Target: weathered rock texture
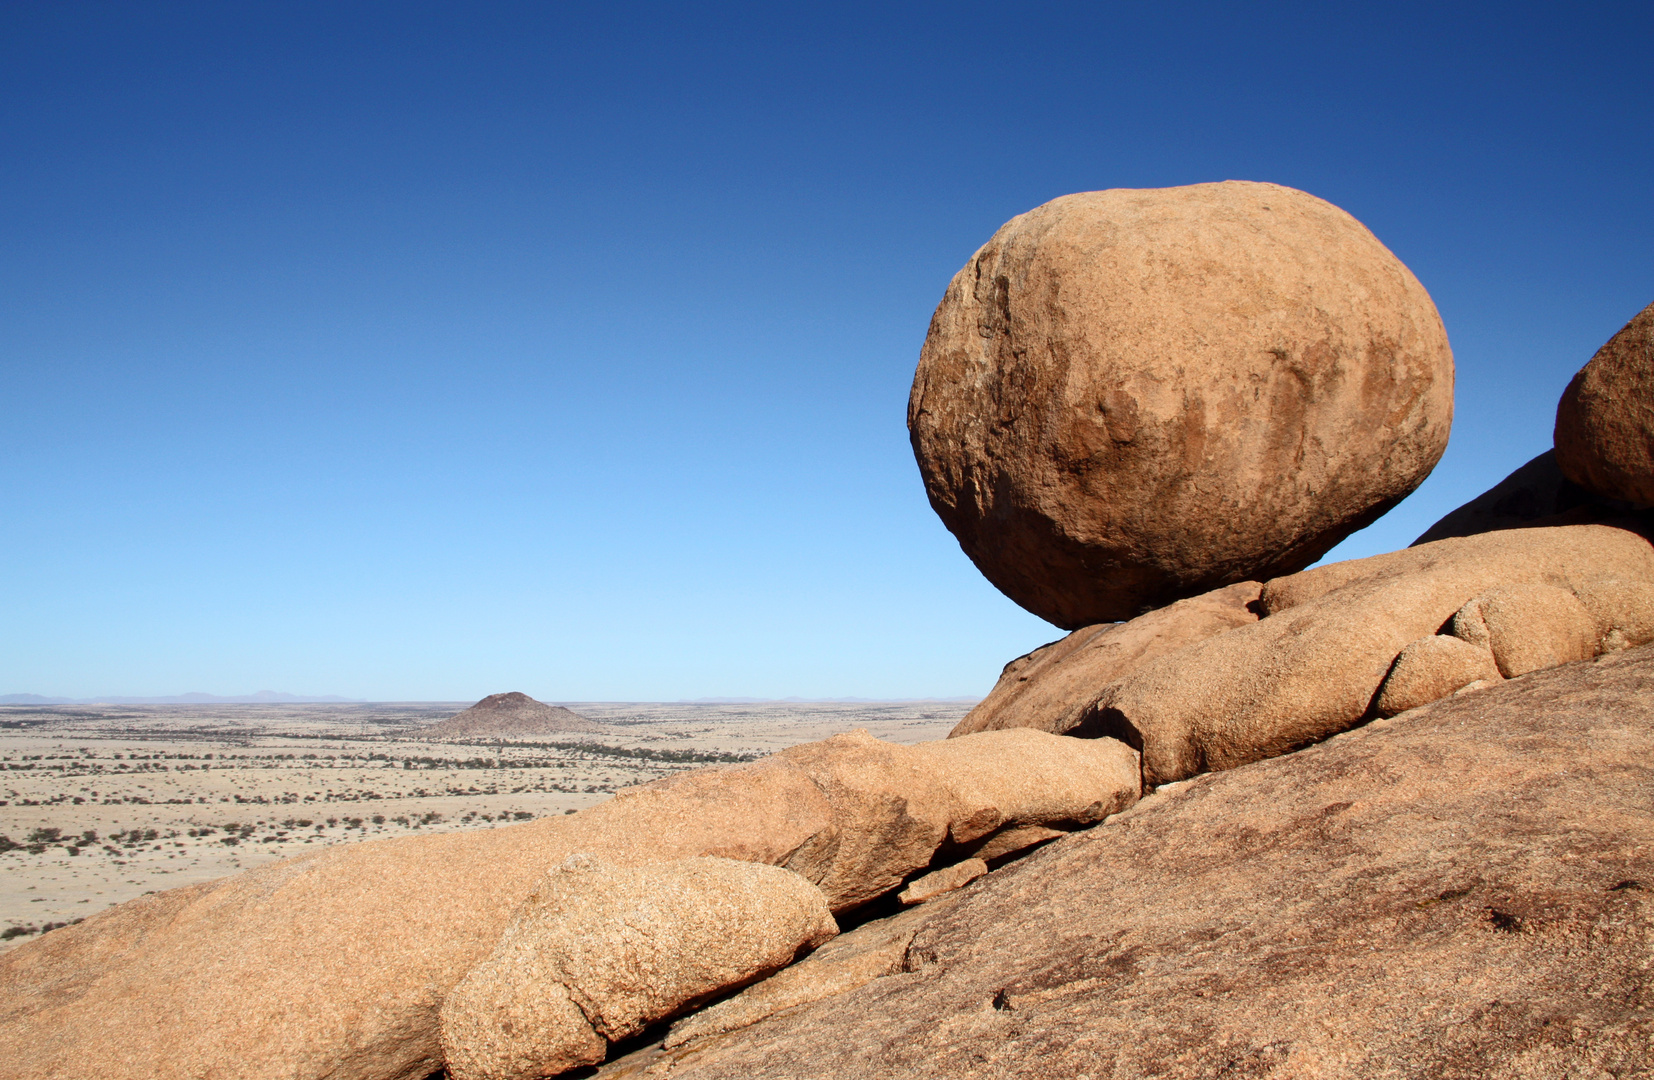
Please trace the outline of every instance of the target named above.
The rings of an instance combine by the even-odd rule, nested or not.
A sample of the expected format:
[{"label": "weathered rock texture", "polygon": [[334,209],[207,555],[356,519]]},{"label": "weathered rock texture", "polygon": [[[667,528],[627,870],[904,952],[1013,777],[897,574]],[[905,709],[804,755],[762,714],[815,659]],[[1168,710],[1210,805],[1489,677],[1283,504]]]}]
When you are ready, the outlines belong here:
[{"label": "weathered rock texture", "polygon": [[1408,643],[1439,631],[1466,602],[1499,585],[1540,584],[1569,589],[1605,577],[1654,582],[1654,547],[1636,532],[1604,525],[1509,530],[1445,540],[1379,556],[1319,568],[1266,584],[1261,602],[1270,615],[1148,663],[1101,691],[1085,724],[1087,729],[1116,735],[1141,748],[1145,787],[1281,754],[1349,728],[1368,716],[1374,697],[1398,654]]},{"label": "weathered rock texture", "polygon": [[920,908],[864,924],[830,941],[800,963],[786,969],[728,999],[684,1018],[672,1026],[663,1046],[671,1048],[697,1039],[744,1027],[783,1010],[842,994],[900,970],[909,944],[922,919],[932,917],[940,907],[957,900],[957,896],[946,896]]},{"label": "weathered rock texture", "polygon": [[564,707],[546,705],[518,691],[489,696],[452,717],[420,729],[414,734],[423,739],[518,738],[581,732],[594,733],[604,731],[602,727]]},{"label": "weathered rock texture", "polygon": [[790,867],[821,887],[838,911],[893,890],[916,873],[1034,826],[1086,824],[1132,804],[1138,794],[1136,753],[1120,743],[1079,741],[1032,731],[988,732],[918,748],[881,743],[862,733],[798,747],[750,765],[685,774],[633,789],[579,814],[506,828],[341,845],[214,882],[124,904],[0,956],[0,1077],[156,1080],[220,1075],[339,1080],[420,1080],[441,1066],[437,1013],[443,998],[495,946],[517,905],[544,872],[576,852],[596,852],[616,867],[708,855]]},{"label": "weathered rock texture", "polygon": [[1502,678],[1491,650],[1486,644],[1473,644],[1452,635],[1430,635],[1418,639],[1404,647],[1385,676],[1374,704],[1374,712],[1381,717],[1389,717],[1433,702],[1471,684],[1498,681]]},{"label": "weathered rock texture", "polygon": [[1575,586],[1575,592],[1592,617],[1600,651],[1614,651],[1654,641],[1654,582],[1598,579]]},{"label": "weathered rock texture", "polygon": [[1648,306],[1612,337],[1574,377],[1559,401],[1554,437],[1557,461],[1564,476],[1590,491],[1645,507],[1654,506],[1654,305]]},{"label": "weathered rock texture", "polygon": [[[796,874],[773,866],[716,858],[698,858],[632,868],[612,867],[593,857],[580,855],[547,874],[519,908],[491,956],[470,971],[447,998],[441,1010],[442,1045],[452,1080],[529,1080],[604,1060],[605,1043],[622,1040],[724,991],[738,989],[789,964],[801,952],[834,937],[838,929],[819,890]],[[542,1017],[546,1002],[554,1003],[555,1015]]]},{"label": "weathered rock texture", "polygon": [[931,504],[980,570],[1015,602],[1066,629],[1121,619],[1228,584],[1300,570],[1410,492],[1431,471],[1446,445],[1452,407],[1453,359],[1435,307],[1419,282],[1366,228],[1340,209],[1304,193],[1272,184],[1228,182],[1157,190],[1113,190],[1064,196],[1011,220],[956,274],[932,320],[909,401],[909,430]]},{"label": "weathered rock texture", "polygon": [[[1654,1056],[1654,993],[1646,970],[1654,939],[1654,650],[1642,649],[1542,673],[1382,721],[1293,755],[1202,778],[1154,796],[1100,828],[1062,841],[979,882],[950,905],[912,910],[922,920],[895,974],[651,1056],[675,1080],[762,1080],[785,1077],[1165,1077],[1313,1077],[1319,1080],[1648,1076]],[[638,1075],[641,1058],[604,1067],[603,1078]]]},{"label": "weathered rock texture", "polygon": [[949,735],[953,737],[979,731],[1022,727],[1062,734],[1076,727],[1096,690],[1124,676],[1143,663],[1258,618],[1249,605],[1258,599],[1261,587],[1258,582],[1243,582],[1175,603],[1125,622],[1085,627],[1007,664],[991,693],[968,713]]},{"label": "weathered rock texture", "polygon": [[1590,613],[1571,590],[1550,585],[1528,583],[1497,586],[1475,597],[1454,614],[1450,624],[1453,636],[1489,649],[1501,675],[1509,678],[1595,656],[1599,635]]},{"label": "weathered rock texture", "polygon": [[960,888],[987,873],[988,867],[985,861],[979,858],[971,858],[947,866],[916,879],[898,894],[899,901],[904,905],[913,905],[928,902],[936,897]]},{"label": "weathered rock texture", "polygon": [[1554,450],[1548,450],[1523,465],[1490,489],[1441,518],[1415,541],[1413,546],[1438,540],[1524,526],[1537,522],[1548,525],[1588,523],[1606,517],[1623,516],[1630,507],[1622,502],[1601,499],[1565,478],[1557,464]]}]

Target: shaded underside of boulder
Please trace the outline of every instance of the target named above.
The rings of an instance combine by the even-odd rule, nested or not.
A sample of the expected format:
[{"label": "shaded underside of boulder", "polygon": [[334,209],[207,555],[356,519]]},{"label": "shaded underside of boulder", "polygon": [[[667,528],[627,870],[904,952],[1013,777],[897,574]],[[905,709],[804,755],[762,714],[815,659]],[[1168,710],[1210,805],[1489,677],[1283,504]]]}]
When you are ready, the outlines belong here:
[{"label": "shaded underside of boulder", "polygon": [[958,723],[949,738],[980,731],[1022,727],[1062,734],[1077,726],[1096,690],[1120,678],[1142,663],[1258,619],[1250,605],[1259,598],[1260,583],[1244,582],[1177,602],[1123,623],[1108,623],[1083,628],[1007,664],[991,693]]},{"label": "shaded underside of boulder", "polygon": [[1646,974],[1654,933],[1654,649],[1644,648],[1544,672],[1368,725],[1296,754],[1209,776],[1157,793],[1098,829],[1066,839],[976,883],[917,928],[895,972],[734,1030],[612,1063],[598,1075],[613,1080],[669,1063],[672,1080],[760,1080],[785,1077],[1158,1077],[1175,1080],[1228,1076],[1313,1077],[1322,1080],[1648,1076],[1654,1057],[1654,989]]}]

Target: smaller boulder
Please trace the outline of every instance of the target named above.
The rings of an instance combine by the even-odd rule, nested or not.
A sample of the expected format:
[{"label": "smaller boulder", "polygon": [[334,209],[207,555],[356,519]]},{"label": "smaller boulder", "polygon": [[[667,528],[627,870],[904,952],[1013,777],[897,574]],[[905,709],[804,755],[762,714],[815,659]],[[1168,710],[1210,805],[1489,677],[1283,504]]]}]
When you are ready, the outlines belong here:
[{"label": "smaller boulder", "polygon": [[1564,476],[1589,491],[1644,507],[1654,506],[1654,304],[1649,305],[1613,336],[1574,377],[1559,401],[1554,434],[1557,461]]},{"label": "smaller boulder", "polygon": [[1495,587],[1473,598],[1455,613],[1450,623],[1453,636],[1490,650],[1501,675],[1509,678],[1595,656],[1598,637],[1592,615],[1571,590],[1543,584],[1509,584]]},{"label": "smaller boulder", "polygon": [[1014,825],[999,830],[965,849],[968,854],[987,863],[1006,856],[1022,852],[1037,845],[1067,835],[1069,830],[1065,830],[1035,825]]},{"label": "smaller boulder", "polygon": [[548,874],[522,904],[493,953],[469,972],[444,1003],[440,1023],[444,1054],[453,1080],[527,1080],[602,1061],[607,1043],[622,1040],[727,990],[742,987],[791,963],[799,953],[832,938],[838,931],[821,891],[789,870],[710,856],[631,868],[612,867],[590,856],[574,856]]},{"label": "smaller boulder", "polygon": [[1598,652],[1616,651],[1654,641],[1654,583],[1632,580],[1598,579],[1576,586],[1574,592],[1593,618],[1598,639]]},{"label": "smaller boulder", "polygon": [[1053,826],[1083,827],[1093,825],[1134,805],[1141,793],[1139,752],[1115,738],[1077,739],[1058,737],[1028,729],[1011,729],[919,744],[910,749],[922,768],[944,783],[956,804],[947,832],[951,845],[973,845],[1025,829],[1028,844],[1049,838],[1045,830]]},{"label": "smaller boulder", "polygon": [[987,864],[979,858],[969,858],[929,873],[913,881],[897,897],[904,907],[923,903],[945,893],[958,889],[982,876],[988,872]]},{"label": "smaller boulder", "polygon": [[1456,637],[1445,635],[1430,635],[1416,640],[1405,647],[1397,657],[1379,690],[1373,710],[1379,717],[1388,717],[1433,702],[1479,680],[1499,680],[1500,676],[1491,650],[1484,645],[1476,645]]}]

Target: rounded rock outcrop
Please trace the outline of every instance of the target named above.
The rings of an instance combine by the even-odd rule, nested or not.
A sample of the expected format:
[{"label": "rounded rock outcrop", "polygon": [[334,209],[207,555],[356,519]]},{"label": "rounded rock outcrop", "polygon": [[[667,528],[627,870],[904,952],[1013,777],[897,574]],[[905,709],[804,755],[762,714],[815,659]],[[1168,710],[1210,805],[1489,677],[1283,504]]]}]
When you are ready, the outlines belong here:
[{"label": "rounded rock outcrop", "polygon": [[1615,334],[1572,379],[1559,402],[1554,435],[1557,462],[1565,478],[1594,493],[1645,507],[1654,506],[1654,307],[1652,303]]},{"label": "rounded rock outcrop", "polygon": [[1366,229],[1346,212],[1303,192],[1271,184],[1234,181],[1157,190],[1113,190],[1064,196],[1009,221],[953,279],[931,323],[910,397],[907,423],[931,504],[981,571],[1018,604],[1065,629],[1130,618],[1145,610],[1239,581],[1267,579],[1301,569],[1404,497],[1431,471],[1445,447],[1452,413],[1453,360],[1439,316],[1423,285]]}]

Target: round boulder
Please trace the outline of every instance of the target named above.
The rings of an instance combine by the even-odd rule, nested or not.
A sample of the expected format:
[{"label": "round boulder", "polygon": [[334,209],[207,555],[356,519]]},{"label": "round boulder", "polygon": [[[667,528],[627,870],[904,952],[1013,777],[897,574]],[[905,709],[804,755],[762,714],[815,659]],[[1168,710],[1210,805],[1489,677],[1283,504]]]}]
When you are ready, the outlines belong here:
[{"label": "round boulder", "polygon": [[1643,507],[1654,506],[1654,304],[1649,305],[1613,336],[1573,378],[1559,402],[1554,435],[1557,462],[1565,478],[1599,495],[1624,500]]},{"label": "round boulder", "polygon": [[1064,196],[1011,220],[956,274],[930,324],[908,406],[910,436],[932,505],[981,571],[1016,603],[1065,629],[1116,620],[1239,581],[1263,580],[1302,569],[1416,488],[1445,449],[1451,420],[1453,364],[1444,328],[1429,295],[1402,263],[1350,214],[1303,192],[1271,184],[1232,181],[1158,190],[1113,190]]}]

